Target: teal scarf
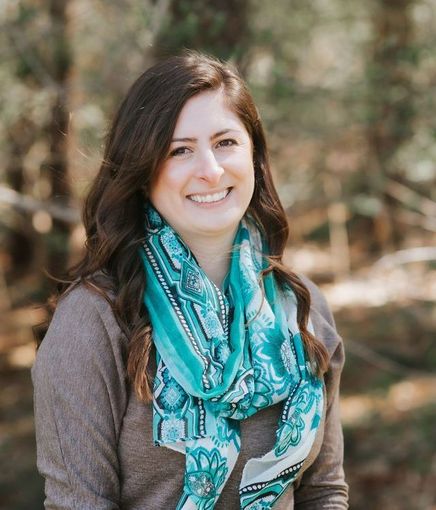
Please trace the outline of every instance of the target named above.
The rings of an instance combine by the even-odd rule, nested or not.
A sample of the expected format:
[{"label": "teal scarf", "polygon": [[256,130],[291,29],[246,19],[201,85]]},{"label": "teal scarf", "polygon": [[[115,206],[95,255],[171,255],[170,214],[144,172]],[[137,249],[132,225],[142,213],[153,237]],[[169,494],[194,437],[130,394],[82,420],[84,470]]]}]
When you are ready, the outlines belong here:
[{"label": "teal scarf", "polygon": [[323,409],[323,385],[314,375],[306,358],[296,318],[297,305],[295,296],[291,289],[280,291],[271,272],[263,278],[263,289],[260,274],[266,263],[262,253],[265,249],[258,229],[247,220],[242,220],[235,238],[229,272],[222,293],[205,274],[186,245],[151,205],[146,211],[146,234],[141,253],[146,275],[144,302],[150,317],[157,354],[157,369],[154,385],[153,410],[153,433],[155,443],[184,453],[186,457],[184,488],[176,510],[213,509],[220,494],[237,460],[241,444],[239,421],[268,406],[283,401],[283,408],[277,429],[274,449],[260,458],[249,459],[244,469],[240,485],[241,509],[270,509],[285,490],[296,478],[313,444]]}]

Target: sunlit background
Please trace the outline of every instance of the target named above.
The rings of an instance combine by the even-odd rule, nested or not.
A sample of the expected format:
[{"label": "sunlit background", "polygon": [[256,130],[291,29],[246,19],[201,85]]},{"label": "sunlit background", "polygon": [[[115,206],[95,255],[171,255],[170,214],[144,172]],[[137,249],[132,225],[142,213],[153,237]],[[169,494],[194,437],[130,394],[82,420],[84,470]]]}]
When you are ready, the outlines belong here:
[{"label": "sunlit background", "polygon": [[435,510],[436,473],[435,434],[436,409],[436,99],[436,0],[276,0],[269,2],[257,0],[2,0],[0,7],[0,305],[0,509],[40,509],[43,505],[43,481],[36,472],[30,372],[35,353],[32,327],[45,319],[42,304],[54,287],[44,273],[59,275],[79,255],[84,240],[79,211],[87,189],[98,167],[108,122],[131,82],[155,60],[185,48],[199,49],[234,62],[249,82],[265,125],[278,189],[289,216],[292,236],[285,258],[295,270],[307,274],[321,286],[333,310],[348,355],[342,381],[342,416],[345,433],[345,463],[353,510]]}]

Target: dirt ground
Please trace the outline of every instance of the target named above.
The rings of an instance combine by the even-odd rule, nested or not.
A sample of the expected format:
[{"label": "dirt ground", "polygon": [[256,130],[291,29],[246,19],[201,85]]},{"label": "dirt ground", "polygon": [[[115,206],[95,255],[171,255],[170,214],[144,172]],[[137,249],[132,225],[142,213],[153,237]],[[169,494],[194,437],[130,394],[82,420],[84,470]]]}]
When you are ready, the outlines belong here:
[{"label": "dirt ground", "polygon": [[[324,290],[333,308],[339,331],[344,339],[347,359],[343,374],[341,404],[345,441],[345,469],[350,488],[350,507],[354,510],[435,510],[436,460],[434,435],[436,414],[436,305],[432,296],[403,295],[397,290],[395,296],[369,306],[358,302],[364,291],[358,290],[356,299],[348,299],[346,306],[341,300],[338,286],[326,286]],[[35,510],[43,508],[43,482],[35,468],[35,447],[32,410],[32,390],[30,370],[34,357],[34,350],[31,326],[40,322],[44,315],[34,306],[22,306],[7,313],[0,324],[0,510]]]}]

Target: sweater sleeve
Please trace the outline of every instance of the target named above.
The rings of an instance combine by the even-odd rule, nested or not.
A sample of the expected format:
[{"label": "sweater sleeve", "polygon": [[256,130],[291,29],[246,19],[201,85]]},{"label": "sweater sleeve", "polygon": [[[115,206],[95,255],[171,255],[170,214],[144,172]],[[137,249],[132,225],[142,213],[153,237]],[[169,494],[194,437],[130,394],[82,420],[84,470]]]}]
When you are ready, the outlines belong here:
[{"label": "sweater sleeve", "polygon": [[348,486],[345,481],[343,466],[343,437],[339,407],[339,393],[340,377],[344,362],[344,349],[342,339],[337,335],[333,318],[324,297],[316,286],[311,282],[305,282],[311,290],[316,337],[325,342],[330,355],[329,369],[325,375],[325,383],[327,400],[323,442],[319,453],[312,465],[305,471],[295,491],[295,509],[302,510],[344,510],[348,508]]},{"label": "sweater sleeve", "polygon": [[127,403],[126,381],[123,357],[125,342],[108,303],[102,298],[79,286],[61,299],[46,335],[38,351],[32,373],[34,388],[34,403],[38,469],[45,478],[45,509],[100,510],[119,509],[120,489],[117,445],[122,419]]}]

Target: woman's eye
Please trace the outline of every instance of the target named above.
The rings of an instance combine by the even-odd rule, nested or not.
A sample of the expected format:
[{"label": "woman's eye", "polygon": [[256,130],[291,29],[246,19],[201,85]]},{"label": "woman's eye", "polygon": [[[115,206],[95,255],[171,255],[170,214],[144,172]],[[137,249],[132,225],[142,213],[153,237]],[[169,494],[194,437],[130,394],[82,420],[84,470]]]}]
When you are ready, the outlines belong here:
[{"label": "woman's eye", "polygon": [[191,151],[190,150],[188,147],[179,147],[177,148],[176,148],[170,152],[170,157],[171,157],[179,156],[184,155]]},{"label": "woman's eye", "polygon": [[237,144],[236,140],[230,139],[226,139],[219,141],[217,145],[220,147],[230,147]]}]

